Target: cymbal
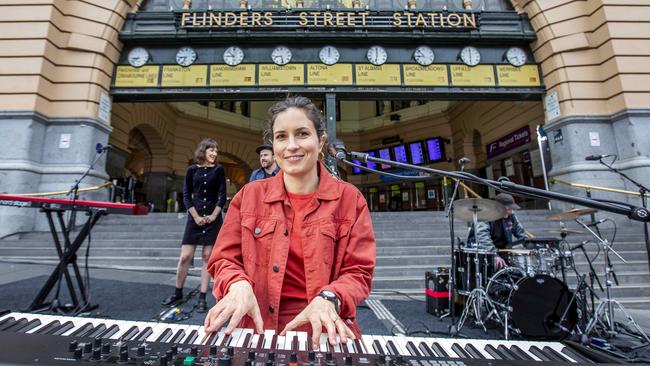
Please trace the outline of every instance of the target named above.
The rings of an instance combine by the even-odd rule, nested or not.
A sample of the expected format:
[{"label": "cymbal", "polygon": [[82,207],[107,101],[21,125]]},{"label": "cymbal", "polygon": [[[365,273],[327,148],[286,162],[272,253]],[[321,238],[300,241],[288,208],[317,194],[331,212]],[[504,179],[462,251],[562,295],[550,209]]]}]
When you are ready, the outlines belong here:
[{"label": "cymbal", "polygon": [[574,220],[581,216],[588,215],[598,211],[596,209],[588,208],[579,209],[575,208],[570,210],[552,215],[546,217],[547,220],[552,221],[567,221]]},{"label": "cymbal", "polygon": [[493,221],[501,218],[505,215],[506,209],[502,204],[493,200],[472,198],[468,198],[455,201],[454,206],[454,216],[465,221],[473,221],[473,212],[475,206],[479,222],[480,221]]},{"label": "cymbal", "polygon": [[574,234],[584,234],[584,231],[577,230],[564,228],[561,228],[557,229],[552,229],[544,230],[545,233],[552,234],[559,234],[563,235]]}]

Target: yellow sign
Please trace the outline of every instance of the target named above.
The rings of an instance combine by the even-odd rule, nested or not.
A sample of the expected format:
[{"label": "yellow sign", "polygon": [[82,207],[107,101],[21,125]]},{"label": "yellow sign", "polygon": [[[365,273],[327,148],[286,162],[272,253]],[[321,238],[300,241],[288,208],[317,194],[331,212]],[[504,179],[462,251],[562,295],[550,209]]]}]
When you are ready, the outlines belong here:
[{"label": "yellow sign", "polygon": [[431,65],[427,66],[413,65],[403,65],[404,77],[404,82],[405,86],[448,86],[448,80],[447,65]]},{"label": "yellow sign", "polygon": [[139,68],[135,68],[130,66],[119,66],[116,68],[115,83],[115,87],[158,87],[159,67],[160,66],[153,65],[149,66],[143,66]]},{"label": "yellow sign", "polygon": [[392,64],[378,66],[367,64],[356,64],[356,84],[360,86],[366,85],[377,86],[400,86],[401,84],[400,65]]},{"label": "yellow sign", "polygon": [[207,65],[194,65],[185,67],[174,65],[163,65],[163,73],[161,83],[162,87],[204,87],[207,83]]},{"label": "yellow sign", "polygon": [[310,86],[319,85],[353,85],[353,73],[351,64],[338,64],[330,66],[319,64],[308,64],[308,75],[307,79]]},{"label": "yellow sign", "polygon": [[305,64],[290,64],[282,66],[271,64],[259,64],[259,85],[264,86],[299,85],[304,85],[304,78]]},{"label": "yellow sign", "polygon": [[499,86],[513,86],[517,87],[528,86],[540,86],[541,84],[537,65],[524,65],[520,67],[516,67],[508,65],[497,65],[497,74]]},{"label": "yellow sign", "polygon": [[255,86],[255,65],[251,64],[244,64],[242,65],[233,66],[223,65],[211,65],[210,72],[210,86],[219,87],[244,86]]},{"label": "yellow sign", "polygon": [[453,86],[495,86],[495,81],[493,67],[492,65],[479,65],[472,67],[464,65],[451,65],[451,78]]}]

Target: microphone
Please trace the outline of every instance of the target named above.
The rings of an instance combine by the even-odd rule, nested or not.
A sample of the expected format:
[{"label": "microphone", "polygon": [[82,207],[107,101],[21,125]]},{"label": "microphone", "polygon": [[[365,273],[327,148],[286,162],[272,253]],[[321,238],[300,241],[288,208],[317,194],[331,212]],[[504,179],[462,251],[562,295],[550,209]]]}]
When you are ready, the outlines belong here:
[{"label": "microphone", "polygon": [[466,157],[461,157],[463,158],[459,159],[459,164],[462,165],[463,165],[470,162],[471,161],[470,159]]},{"label": "microphone", "polygon": [[593,161],[600,160],[600,159],[612,156],[611,154],[607,154],[605,155],[590,155],[586,157],[585,156],[585,160],[589,161]]},{"label": "microphone", "polygon": [[103,146],[101,143],[97,143],[95,147],[97,153],[99,154],[112,148],[112,146],[110,145]]},{"label": "microphone", "polygon": [[572,251],[579,249],[583,249],[584,245],[588,243],[588,241],[584,241],[579,244],[575,246],[571,247],[569,247],[569,250]]},{"label": "microphone", "polygon": [[600,224],[608,220],[607,218],[605,218],[592,222],[585,224],[588,226],[595,226]]},{"label": "microphone", "polygon": [[336,151],[335,155],[336,159],[340,160],[344,160],[347,156],[347,152],[344,144],[343,141],[339,140],[334,140],[332,144],[331,145],[335,150]]}]

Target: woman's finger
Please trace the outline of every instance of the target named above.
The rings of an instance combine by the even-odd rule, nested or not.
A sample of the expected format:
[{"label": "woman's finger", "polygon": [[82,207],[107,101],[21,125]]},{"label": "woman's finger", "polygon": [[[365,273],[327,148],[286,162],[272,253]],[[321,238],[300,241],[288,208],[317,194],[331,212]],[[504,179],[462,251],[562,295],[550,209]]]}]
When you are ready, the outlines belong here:
[{"label": "woman's finger", "polygon": [[322,332],[322,323],[316,319],[310,319],[310,323],[312,328],[312,349],[316,351],[319,350],[320,346],[320,340]]},{"label": "woman's finger", "polygon": [[264,321],[263,321],[259,307],[257,303],[255,303],[253,308],[249,314],[253,321],[255,326],[255,329],[258,334],[262,334],[264,331]]},{"label": "woman's finger", "polygon": [[336,337],[337,333],[335,323],[329,319],[325,319],[324,323],[323,321],[325,327],[326,327],[328,335],[328,338],[330,345],[334,346],[337,344]]}]

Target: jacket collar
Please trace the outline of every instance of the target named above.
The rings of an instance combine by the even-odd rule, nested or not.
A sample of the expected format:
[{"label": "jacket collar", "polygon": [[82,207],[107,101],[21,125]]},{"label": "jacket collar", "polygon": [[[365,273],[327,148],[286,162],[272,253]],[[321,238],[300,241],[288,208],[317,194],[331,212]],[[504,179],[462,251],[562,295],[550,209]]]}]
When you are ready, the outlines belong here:
[{"label": "jacket collar", "polygon": [[[318,163],[317,169],[319,177],[319,182],[315,197],[319,200],[334,200],[340,197],[340,189],[336,179],[332,177],[320,161]],[[274,177],[268,178],[264,181],[268,184],[266,194],[264,200],[265,203],[270,203],[280,201],[284,201],[287,199],[287,195],[283,179],[284,172],[281,169]]]}]

